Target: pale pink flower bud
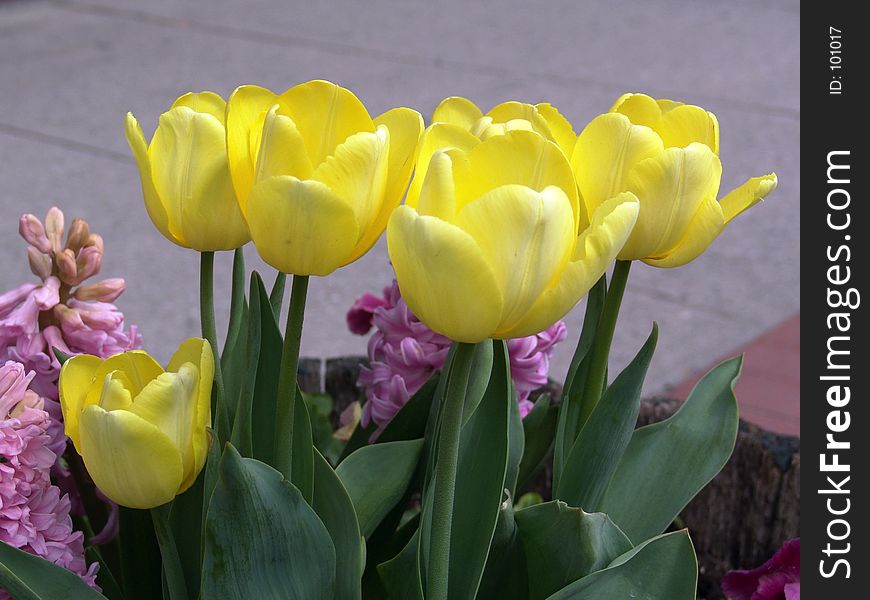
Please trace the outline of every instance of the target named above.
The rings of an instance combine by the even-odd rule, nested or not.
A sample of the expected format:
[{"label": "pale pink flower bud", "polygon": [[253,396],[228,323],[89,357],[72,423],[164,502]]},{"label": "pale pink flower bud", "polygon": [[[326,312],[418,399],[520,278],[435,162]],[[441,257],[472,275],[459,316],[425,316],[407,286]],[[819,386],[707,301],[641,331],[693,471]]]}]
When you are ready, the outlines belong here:
[{"label": "pale pink flower bud", "polygon": [[61,280],[69,285],[74,285],[77,281],[78,269],[75,255],[71,249],[65,249],[55,255],[55,261],[58,267],[59,275]]},{"label": "pale pink flower bud", "polygon": [[49,253],[52,249],[51,243],[42,224],[36,216],[31,214],[25,214],[20,218],[19,225],[19,233],[28,243],[42,253]]},{"label": "pale pink flower bud", "polygon": [[66,247],[76,253],[87,243],[90,235],[89,227],[86,221],[77,217],[72,223],[68,233]]},{"label": "pale pink flower bud", "polygon": [[50,256],[42,252],[33,246],[28,246],[27,251],[29,265],[33,274],[39,277],[43,280],[47,279],[51,275],[52,269],[52,262]]},{"label": "pale pink flower bud", "polygon": [[73,295],[75,299],[85,301],[90,301],[111,302],[118,298],[125,289],[125,281],[121,278],[109,278],[96,283],[78,287]]},{"label": "pale pink flower bud", "polygon": [[97,247],[101,254],[104,250],[104,246],[103,239],[100,235],[96,234],[90,234],[87,239],[83,246],[84,248],[91,247]]},{"label": "pale pink flower bud", "polygon": [[83,329],[85,326],[81,316],[80,311],[70,308],[63,304],[59,304],[54,307],[53,312],[55,316],[61,324],[63,331],[79,329]]},{"label": "pale pink flower bud", "polygon": [[62,242],[64,227],[64,216],[62,211],[56,207],[52,207],[47,213],[45,221],[45,232],[47,237],[51,244],[51,250],[57,255],[63,248]]},{"label": "pale pink flower bud", "polygon": [[100,271],[103,252],[101,242],[100,245],[86,246],[80,251],[76,260],[77,270],[76,284],[96,274]]}]

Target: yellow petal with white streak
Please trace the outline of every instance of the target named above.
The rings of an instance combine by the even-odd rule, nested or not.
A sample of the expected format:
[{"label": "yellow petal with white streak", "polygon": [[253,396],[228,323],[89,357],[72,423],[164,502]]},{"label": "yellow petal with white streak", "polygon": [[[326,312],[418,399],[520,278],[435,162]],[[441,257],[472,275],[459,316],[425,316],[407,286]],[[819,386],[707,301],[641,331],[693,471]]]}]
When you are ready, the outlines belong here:
[{"label": "yellow petal with white streak", "polygon": [[[259,182],[273,176],[288,175],[301,179],[308,179],[313,172],[313,168],[307,155],[304,141],[294,121],[289,117],[278,112],[278,105],[274,105],[269,109],[264,118],[258,139],[252,140],[252,146],[258,148],[256,162],[256,171],[254,182]],[[246,211],[246,200],[239,199],[242,210]]]},{"label": "yellow petal with white streak", "polygon": [[260,135],[251,132],[261,131],[265,113],[278,102],[278,96],[270,90],[254,85],[244,85],[237,88],[231,95],[227,103],[226,118],[226,139],[228,162],[236,195],[241,205],[245,205],[254,183],[258,146]]},{"label": "yellow petal with white streak", "polygon": [[467,131],[471,130],[483,115],[482,111],[471,100],[461,97],[448,97],[441,101],[432,114],[432,123],[448,123],[459,127]]},{"label": "yellow petal with white streak", "polygon": [[473,343],[487,339],[497,327],[502,311],[503,302],[494,273],[474,239],[460,228],[435,217],[418,215],[414,209],[406,205],[396,208],[386,228],[389,253],[403,297],[414,314],[431,329],[457,341]]},{"label": "yellow petal with white streak", "polygon": [[674,247],[659,257],[650,257],[642,260],[649,265],[662,268],[669,268],[681,266],[693,260],[703,253],[725,228],[725,221],[720,203],[713,198],[709,198],[703,202],[690,223],[682,240]]},{"label": "yellow petal with white streak", "polygon": [[80,414],[85,405],[85,401],[89,391],[94,383],[96,374],[103,361],[98,357],[86,354],[70,357],[62,366],[58,383],[59,398],[64,419],[64,430],[66,435],[71,438],[78,450]]},{"label": "yellow petal with white streak", "polygon": [[225,124],[226,112],[226,103],[221,96],[212,92],[206,91],[205,92],[195,93],[190,92],[181,96],[172,104],[171,108],[175,108],[181,106],[185,106],[197,112],[210,114],[223,124]]},{"label": "yellow petal with white streak", "polygon": [[467,152],[480,143],[479,139],[466,130],[454,124],[442,123],[434,123],[425,130],[420,141],[416,163],[416,168],[406,196],[405,204],[413,207],[417,206],[420,196],[420,191],[425,180],[431,159],[437,151],[454,148]]},{"label": "yellow petal with white streak", "polygon": [[775,172],[767,175],[752,178],[723,197],[720,202],[726,224],[743,212],[759,202],[777,187],[778,181]]},{"label": "yellow petal with white streak", "polygon": [[577,136],[570,122],[559,112],[557,108],[548,103],[540,103],[534,106],[547,123],[553,139],[563,151],[567,157],[571,158],[577,140]]}]

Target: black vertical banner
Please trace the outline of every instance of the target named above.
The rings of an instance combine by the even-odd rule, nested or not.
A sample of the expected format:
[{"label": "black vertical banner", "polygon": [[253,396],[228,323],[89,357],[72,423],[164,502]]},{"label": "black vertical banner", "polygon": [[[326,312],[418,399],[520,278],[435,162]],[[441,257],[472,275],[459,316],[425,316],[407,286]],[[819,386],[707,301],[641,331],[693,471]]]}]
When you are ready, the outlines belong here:
[{"label": "black vertical banner", "polygon": [[801,323],[801,433],[803,465],[801,487],[801,585],[804,599],[840,599],[865,598],[870,564],[868,516],[870,509],[870,388],[870,328],[863,303],[870,300],[866,286],[868,265],[867,238],[870,234],[868,142],[869,127],[863,116],[867,105],[866,86],[870,55],[862,2],[804,2],[801,8],[801,102],[802,106],[801,213],[802,318]]}]

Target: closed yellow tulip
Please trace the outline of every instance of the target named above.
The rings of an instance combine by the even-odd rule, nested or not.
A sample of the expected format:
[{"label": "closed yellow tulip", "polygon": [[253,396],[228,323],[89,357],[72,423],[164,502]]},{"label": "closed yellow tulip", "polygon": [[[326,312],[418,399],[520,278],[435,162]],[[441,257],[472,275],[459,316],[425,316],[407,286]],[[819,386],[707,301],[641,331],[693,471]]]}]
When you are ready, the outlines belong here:
[{"label": "closed yellow tulip", "polygon": [[227,144],[233,183],[254,243],[261,257],[278,270],[297,275],[326,275],[364,255],[379,238],[393,209],[400,203],[414,165],[415,152],[423,127],[422,116],[408,108],[394,108],[372,120],[361,101],[350,91],[330,82],[316,80],[300,84],[278,95],[266,89],[249,85],[237,88],[227,103]]},{"label": "closed yellow tulip", "polygon": [[247,227],[237,203],[230,177],[227,159],[225,123],[225,102],[219,95],[209,92],[185,94],[177,99],[166,113],[162,114],[150,145],[146,141],[139,123],[130,112],[126,118],[126,137],[138,167],[147,211],[156,228],[169,240],[181,246],[204,252],[236,249],[251,240]]},{"label": "closed yellow tulip", "polygon": [[164,504],[191,487],[204,465],[207,453],[211,390],[214,372],[214,360],[211,347],[205,339],[191,338],[183,343],[170,361],[166,371],[144,351],[132,351],[116,355],[104,360],[91,355],[78,355],[69,359],[62,368],[59,383],[59,391],[66,433],[83,459],[88,472],[100,490],[119,505],[145,510]]},{"label": "closed yellow tulip", "polygon": [[558,146],[535,132],[511,131],[489,138],[467,151],[453,147],[434,153],[416,205],[405,204],[394,211],[387,228],[388,248],[402,295],[413,312],[432,329],[459,342],[478,342],[489,337],[505,339],[530,335],[543,330],[565,315],[604,273],[627,238],[637,218],[637,200],[629,193],[619,194],[598,206],[588,227],[581,228],[579,198],[568,160]]},{"label": "closed yellow tulip", "polygon": [[423,134],[419,148],[416,172],[408,193],[408,203],[414,205],[419,196],[429,163],[435,152],[445,148],[457,148],[468,151],[483,140],[515,130],[533,131],[558,145],[567,157],[571,156],[576,140],[576,135],[570,123],[555,107],[548,103],[531,104],[512,101],[499,104],[485,114],[475,103],[463,97],[447,97],[437,106],[432,115],[432,123]]},{"label": "closed yellow tulip", "polygon": [[656,267],[674,267],[686,264],[702,253],[734,217],[756,204],[776,187],[777,179],[774,173],[750,179],[717,201],[722,169],[719,157],[719,126],[715,116],[702,108],[668,100],[657,100],[642,94],[626,94],[616,102],[609,113],[598,116],[579,135],[572,156],[572,165],[587,211],[593,211],[614,194],[625,191],[633,193],[640,200],[640,211],[635,229],[617,258],[624,260],[641,260]]}]

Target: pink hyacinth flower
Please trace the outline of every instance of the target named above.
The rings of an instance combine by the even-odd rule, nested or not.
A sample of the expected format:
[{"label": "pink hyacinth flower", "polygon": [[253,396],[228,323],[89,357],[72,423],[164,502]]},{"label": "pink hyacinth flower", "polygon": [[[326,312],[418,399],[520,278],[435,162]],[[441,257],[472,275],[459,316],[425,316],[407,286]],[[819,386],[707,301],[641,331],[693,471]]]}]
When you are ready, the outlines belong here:
[{"label": "pink hyacinth flower", "polygon": [[796,538],[785,542],[772,558],[759,567],[749,570],[735,570],[726,574],[722,581],[722,590],[728,600],[800,600],[800,539]]}]

